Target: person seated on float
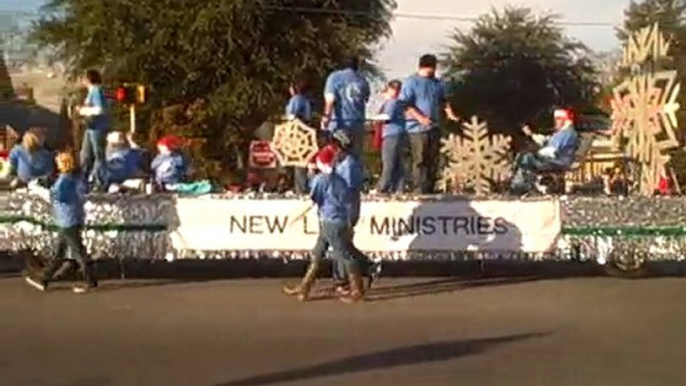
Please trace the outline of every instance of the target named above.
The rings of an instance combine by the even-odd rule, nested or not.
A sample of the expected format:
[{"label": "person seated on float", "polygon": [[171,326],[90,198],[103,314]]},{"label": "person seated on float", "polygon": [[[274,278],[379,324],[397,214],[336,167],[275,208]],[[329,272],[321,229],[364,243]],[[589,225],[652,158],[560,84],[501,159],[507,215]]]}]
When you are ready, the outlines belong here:
[{"label": "person seated on float", "polygon": [[573,111],[565,109],[559,109],[554,111],[555,127],[555,133],[549,138],[539,134],[534,134],[527,125],[522,130],[524,134],[532,138],[540,147],[536,152],[530,152],[520,153],[515,162],[515,174],[511,184],[511,191],[516,192],[525,192],[531,190],[535,182],[534,174],[538,172],[555,171],[563,171],[568,169],[574,161],[576,151],[578,147],[579,138],[574,126]]},{"label": "person seated on float", "polygon": [[43,142],[36,133],[32,131],[27,131],[22,137],[21,142],[15,145],[10,152],[9,156],[10,170],[9,175],[15,178],[12,183],[13,188],[21,185],[25,185],[34,180],[42,179],[46,179],[53,175],[55,171],[54,158],[52,152],[44,148]]},{"label": "person seated on float", "polygon": [[108,191],[112,189],[118,191],[121,185],[126,181],[134,178],[140,174],[142,155],[141,151],[132,147],[125,135],[121,132],[116,131],[108,134],[107,138],[106,161],[103,166],[98,169],[96,176],[99,188],[104,191]]},{"label": "person seated on float", "polygon": [[178,185],[186,181],[188,174],[188,165],[185,157],[181,151],[182,146],[182,142],[181,138],[174,136],[165,136],[157,142],[158,155],[153,160],[151,164],[151,168],[154,175],[154,182],[157,187],[165,191],[175,191]]}]

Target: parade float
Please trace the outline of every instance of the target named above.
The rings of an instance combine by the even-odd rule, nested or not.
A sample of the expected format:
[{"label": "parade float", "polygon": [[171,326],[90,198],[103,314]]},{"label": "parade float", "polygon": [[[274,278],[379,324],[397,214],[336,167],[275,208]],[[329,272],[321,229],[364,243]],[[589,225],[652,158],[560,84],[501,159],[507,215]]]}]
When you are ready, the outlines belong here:
[{"label": "parade float", "polygon": [[[497,188],[512,174],[511,138],[489,133],[488,124],[475,116],[463,125],[462,135],[449,135],[441,143],[442,168],[437,187],[444,193],[428,196],[404,195],[388,196],[368,195],[363,198],[360,222],[355,230],[356,245],[375,259],[390,261],[446,261],[504,259],[596,261],[629,273],[641,271],[647,262],[658,260],[682,261],[686,255],[686,201],[681,197],[653,197],[654,190],[669,169],[670,153],[678,148],[676,111],[680,108],[676,100],[680,88],[674,71],[662,71],[658,65],[666,57],[669,45],[656,25],[640,31],[628,40],[622,64],[631,72],[614,91],[612,125],[613,143],[623,143],[604,156],[592,152],[597,138],[592,135],[583,139],[573,168],[557,176],[565,183],[560,193],[520,198],[504,195]],[[306,259],[317,238],[317,216],[308,198],[286,193],[225,193],[193,197],[165,194],[91,195],[87,205],[86,245],[95,259],[150,259],[171,261],[181,259]],[[44,195],[25,190],[6,194],[2,217],[4,250],[32,250],[47,254],[52,242],[49,203]],[[315,130],[295,120],[277,126],[271,143],[272,157],[263,142],[254,147],[261,152],[255,164],[274,166],[275,157],[281,166],[304,166],[318,148]],[[632,182],[627,196],[574,195],[574,186],[600,177],[599,171],[618,161],[625,163],[626,180]]]}]

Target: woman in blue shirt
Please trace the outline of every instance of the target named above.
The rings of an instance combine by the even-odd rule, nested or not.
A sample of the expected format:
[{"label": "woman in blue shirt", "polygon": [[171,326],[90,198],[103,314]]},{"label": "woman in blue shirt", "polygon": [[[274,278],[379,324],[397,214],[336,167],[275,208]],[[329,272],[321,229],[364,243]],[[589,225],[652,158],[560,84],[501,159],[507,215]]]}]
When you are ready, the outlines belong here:
[{"label": "woman in blue shirt", "polygon": [[54,161],[52,153],[44,148],[38,135],[31,131],[23,135],[21,143],[14,146],[9,155],[10,167],[10,175],[17,177],[20,182],[25,184],[31,181],[44,177],[48,177],[54,173]]}]

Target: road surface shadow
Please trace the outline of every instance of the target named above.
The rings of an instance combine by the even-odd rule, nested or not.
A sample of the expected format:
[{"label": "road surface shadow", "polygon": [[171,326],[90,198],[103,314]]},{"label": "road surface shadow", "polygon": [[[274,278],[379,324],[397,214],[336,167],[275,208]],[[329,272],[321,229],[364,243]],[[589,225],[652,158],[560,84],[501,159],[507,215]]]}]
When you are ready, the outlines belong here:
[{"label": "road surface shadow", "polygon": [[[450,293],[465,289],[483,287],[510,285],[532,282],[540,280],[545,280],[547,278],[540,276],[528,276],[526,277],[504,277],[477,279],[470,280],[457,278],[447,279],[441,279],[403,285],[396,285],[384,286],[380,283],[375,285],[367,293],[365,298],[367,302],[387,301],[405,298],[409,298]],[[336,298],[335,292],[333,287],[326,289],[310,298],[311,301],[317,301],[330,300]]]},{"label": "road surface shadow", "polygon": [[324,362],[295,369],[255,376],[219,384],[213,386],[255,386],[268,385],[285,382],[301,381],[333,376],[413,365],[426,363],[447,361],[471,355],[477,355],[502,345],[546,336],[550,333],[532,333],[489,338],[451,341],[423,344],[360,355]]}]

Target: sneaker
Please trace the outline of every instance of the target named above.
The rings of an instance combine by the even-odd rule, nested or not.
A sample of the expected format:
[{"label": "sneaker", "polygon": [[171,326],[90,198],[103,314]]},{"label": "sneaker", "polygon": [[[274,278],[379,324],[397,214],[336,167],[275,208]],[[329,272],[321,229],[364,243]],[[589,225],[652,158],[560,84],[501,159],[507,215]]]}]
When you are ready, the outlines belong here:
[{"label": "sneaker", "polygon": [[38,279],[33,276],[29,275],[28,274],[25,278],[26,283],[38,290],[44,293],[47,289],[47,283],[43,280]]},{"label": "sneaker", "polygon": [[78,284],[73,286],[72,289],[73,293],[78,294],[84,294],[93,290],[97,288],[97,281],[86,285],[84,284]]}]

